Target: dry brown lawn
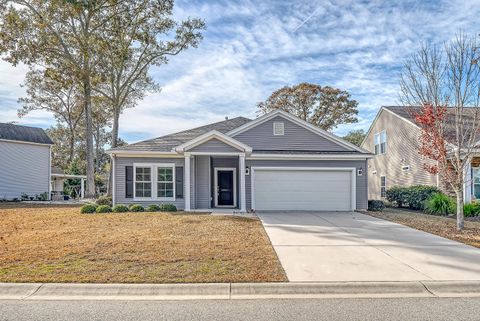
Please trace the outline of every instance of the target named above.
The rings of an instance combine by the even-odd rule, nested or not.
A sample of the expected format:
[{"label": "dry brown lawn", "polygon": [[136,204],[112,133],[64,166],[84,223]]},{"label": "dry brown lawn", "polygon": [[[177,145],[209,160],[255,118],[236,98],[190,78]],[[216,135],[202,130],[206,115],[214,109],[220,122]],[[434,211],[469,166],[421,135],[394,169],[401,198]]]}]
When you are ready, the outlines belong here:
[{"label": "dry brown lawn", "polygon": [[433,234],[435,234],[446,238],[480,248],[480,221],[465,221],[465,229],[460,232],[456,230],[456,220],[453,218],[438,216],[424,214],[420,212],[391,208],[387,208],[382,212],[368,212],[369,215],[398,223]]},{"label": "dry brown lawn", "polygon": [[78,207],[11,204],[0,204],[0,282],[49,282],[144,283],[213,282],[254,282],[287,281],[286,277],[260,221],[253,219],[204,215],[152,213],[81,214]]}]

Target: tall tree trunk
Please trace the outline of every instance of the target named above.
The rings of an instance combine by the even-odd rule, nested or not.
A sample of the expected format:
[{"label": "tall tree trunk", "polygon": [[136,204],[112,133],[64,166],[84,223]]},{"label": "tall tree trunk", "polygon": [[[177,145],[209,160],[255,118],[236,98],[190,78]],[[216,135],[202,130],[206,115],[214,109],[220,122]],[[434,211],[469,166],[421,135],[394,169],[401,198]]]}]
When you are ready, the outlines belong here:
[{"label": "tall tree trunk", "polygon": [[69,158],[68,162],[69,164],[73,161],[74,155],[75,136],[73,132],[73,130],[70,134],[69,145]]},{"label": "tall tree trunk", "polygon": [[94,177],[95,173],[94,168],[94,157],[93,134],[92,118],[91,99],[91,89],[90,76],[85,74],[83,83],[84,95],[85,120],[86,122],[86,164],[87,162],[86,170],[87,177],[86,184],[86,189],[85,198],[91,198],[95,197],[95,182]]},{"label": "tall tree trunk", "polygon": [[[119,121],[119,117],[120,115],[118,106],[114,106],[114,114],[112,128],[112,139],[111,148],[113,148],[117,147],[118,143]],[[109,177],[107,187],[107,195],[112,196],[113,192],[112,181],[113,183],[113,163],[110,159],[110,164]]]},{"label": "tall tree trunk", "polygon": [[458,188],[456,192],[457,212],[456,216],[457,218],[457,230],[460,231],[464,229],[464,214],[463,209],[464,205],[463,188],[462,186],[459,190]]}]

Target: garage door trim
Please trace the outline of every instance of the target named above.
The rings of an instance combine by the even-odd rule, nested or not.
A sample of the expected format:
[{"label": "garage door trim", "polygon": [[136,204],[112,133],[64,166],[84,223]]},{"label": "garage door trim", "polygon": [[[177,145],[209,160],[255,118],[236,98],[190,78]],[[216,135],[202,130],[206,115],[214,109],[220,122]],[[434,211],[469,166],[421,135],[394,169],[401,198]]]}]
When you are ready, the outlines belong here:
[{"label": "garage door trim", "polygon": [[251,209],[255,210],[255,174],[256,171],[268,170],[269,171],[347,171],[351,172],[351,211],[356,210],[356,168],[348,167],[260,167],[254,166],[256,167],[251,167]]}]

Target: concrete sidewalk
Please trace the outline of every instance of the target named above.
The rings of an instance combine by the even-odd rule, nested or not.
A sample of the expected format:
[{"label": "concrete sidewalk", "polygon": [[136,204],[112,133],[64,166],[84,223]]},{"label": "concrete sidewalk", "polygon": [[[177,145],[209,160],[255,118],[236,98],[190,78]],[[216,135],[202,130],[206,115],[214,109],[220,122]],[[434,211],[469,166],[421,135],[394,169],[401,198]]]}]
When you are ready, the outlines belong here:
[{"label": "concrete sidewalk", "polygon": [[69,284],[47,283],[0,283],[0,300],[195,300],[204,299],[208,300],[217,299],[259,299],[282,298],[397,298],[420,297],[480,297],[480,281],[413,281],[411,282],[336,282],[314,283],[221,283],[199,284]]}]

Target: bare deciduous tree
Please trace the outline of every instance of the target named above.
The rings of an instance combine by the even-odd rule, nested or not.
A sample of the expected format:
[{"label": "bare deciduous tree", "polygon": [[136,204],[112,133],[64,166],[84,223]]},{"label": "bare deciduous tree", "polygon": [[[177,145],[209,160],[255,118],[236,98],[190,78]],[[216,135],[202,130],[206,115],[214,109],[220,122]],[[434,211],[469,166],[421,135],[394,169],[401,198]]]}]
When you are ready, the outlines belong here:
[{"label": "bare deciduous tree", "polygon": [[407,106],[422,106],[418,108],[409,108],[411,112],[421,127],[422,131],[420,154],[436,162],[433,166],[426,164],[426,169],[430,172],[439,174],[443,182],[455,192],[457,203],[457,229],[462,230],[464,226],[464,216],[463,212],[465,183],[471,183],[466,180],[466,170],[471,161],[473,155],[478,151],[480,136],[480,74],[480,68],[476,62],[478,43],[476,37],[470,38],[461,33],[453,40],[440,47],[425,44],[418,53],[414,54],[405,64],[400,82],[401,94],[400,100]]}]

